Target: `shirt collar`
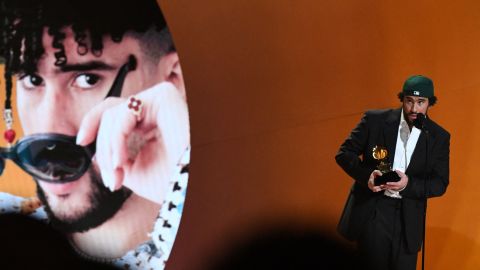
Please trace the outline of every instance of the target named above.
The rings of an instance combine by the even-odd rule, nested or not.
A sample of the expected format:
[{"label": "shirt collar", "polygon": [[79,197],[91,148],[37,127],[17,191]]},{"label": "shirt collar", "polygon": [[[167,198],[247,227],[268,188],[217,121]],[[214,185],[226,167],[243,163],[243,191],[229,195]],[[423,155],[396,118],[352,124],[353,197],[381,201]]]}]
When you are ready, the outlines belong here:
[{"label": "shirt collar", "polygon": [[404,117],[404,112],[402,107],[401,113],[400,124],[400,126],[404,126],[407,125],[408,127],[408,124]]}]

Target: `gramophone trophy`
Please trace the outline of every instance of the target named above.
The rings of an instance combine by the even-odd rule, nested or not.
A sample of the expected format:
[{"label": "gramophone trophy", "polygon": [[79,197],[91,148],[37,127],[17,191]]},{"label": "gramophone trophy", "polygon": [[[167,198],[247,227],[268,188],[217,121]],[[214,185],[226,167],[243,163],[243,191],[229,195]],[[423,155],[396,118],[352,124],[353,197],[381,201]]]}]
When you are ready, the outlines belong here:
[{"label": "gramophone trophy", "polygon": [[373,148],[372,153],[373,158],[379,162],[377,166],[377,168],[381,173],[382,171],[382,176],[376,177],[374,180],[374,185],[377,186],[384,184],[388,182],[396,182],[400,180],[400,178],[396,172],[392,170],[391,164],[388,161],[388,151],[386,147],[377,145]]}]

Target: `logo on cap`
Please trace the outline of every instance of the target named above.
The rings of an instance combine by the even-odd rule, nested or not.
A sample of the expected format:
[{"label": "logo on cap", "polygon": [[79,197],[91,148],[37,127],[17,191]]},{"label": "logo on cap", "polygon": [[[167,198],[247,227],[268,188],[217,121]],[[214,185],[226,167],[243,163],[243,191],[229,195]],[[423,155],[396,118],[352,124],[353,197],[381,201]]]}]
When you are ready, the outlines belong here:
[{"label": "logo on cap", "polygon": [[413,93],[414,95],[419,96],[420,94],[420,92],[418,91],[413,91]]}]

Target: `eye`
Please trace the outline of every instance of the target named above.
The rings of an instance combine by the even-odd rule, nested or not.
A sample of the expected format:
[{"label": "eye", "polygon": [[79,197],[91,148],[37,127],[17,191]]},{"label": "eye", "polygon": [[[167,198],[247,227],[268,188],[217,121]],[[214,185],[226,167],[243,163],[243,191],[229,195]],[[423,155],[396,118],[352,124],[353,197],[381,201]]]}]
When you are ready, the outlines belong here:
[{"label": "eye", "polygon": [[99,76],[95,74],[85,73],[87,74],[81,74],[75,77],[74,82],[73,81],[74,86],[84,89],[90,89],[96,86],[97,84],[100,80],[100,76]]},{"label": "eye", "polygon": [[33,89],[42,85],[43,84],[43,80],[40,76],[32,74],[28,74],[30,75],[25,75],[20,78],[21,83],[24,89]]}]

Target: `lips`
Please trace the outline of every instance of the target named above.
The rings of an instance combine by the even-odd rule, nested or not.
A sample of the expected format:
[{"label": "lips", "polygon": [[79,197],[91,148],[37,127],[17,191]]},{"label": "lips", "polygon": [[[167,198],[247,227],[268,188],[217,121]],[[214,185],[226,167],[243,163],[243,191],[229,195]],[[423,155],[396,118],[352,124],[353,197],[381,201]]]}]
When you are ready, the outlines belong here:
[{"label": "lips", "polygon": [[48,194],[53,194],[60,197],[60,196],[64,196],[70,194],[77,186],[79,182],[80,181],[74,181],[72,182],[62,183],[58,183],[42,182],[41,185],[44,191]]}]

